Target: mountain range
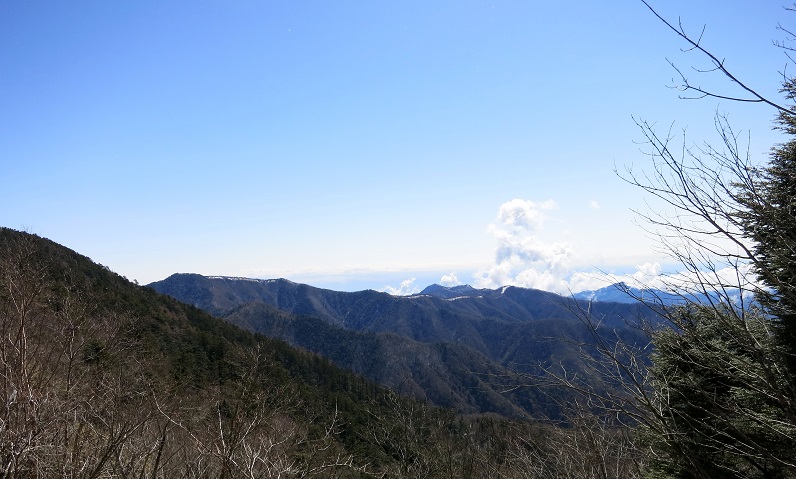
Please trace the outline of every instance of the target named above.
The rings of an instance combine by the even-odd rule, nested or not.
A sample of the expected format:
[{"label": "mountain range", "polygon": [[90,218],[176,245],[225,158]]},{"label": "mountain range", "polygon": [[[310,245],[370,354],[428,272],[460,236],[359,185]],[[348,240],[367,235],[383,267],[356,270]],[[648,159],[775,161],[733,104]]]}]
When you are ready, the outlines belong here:
[{"label": "mountain range", "polygon": [[[44,238],[0,227],[0,476],[12,478],[43,477],[326,477],[331,478],[412,477],[403,473],[424,451],[445,443],[451,448],[458,437],[433,424],[458,427],[450,412],[429,409],[339,368],[319,356],[292,347],[282,341],[249,332],[174,299],[132,283],[86,257]],[[440,443],[419,438],[414,427],[444,439]],[[430,457],[422,466],[435,468]],[[404,456],[394,454],[399,446]]]},{"label": "mountain range", "polygon": [[[546,477],[581,477],[569,467],[594,454],[610,456],[628,445],[612,429],[587,427],[566,420],[583,409],[558,410],[572,396],[541,383],[547,371],[560,367],[600,387],[600,377],[584,366],[601,332],[583,324],[589,317],[605,326],[607,345],[618,336],[644,341],[633,327],[639,311],[631,304],[586,302],[521,288],[490,290],[436,285],[413,297],[397,297],[372,291],[341,293],[285,281],[175,275],[150,287],[139,286],[74,251],[35,235],[0,227],[0,425],[0,477],[317,477],[321,478],[526,477],[529,470],[542,466]],[[189,304],[157,292],[156,288],[187,298]],[[591,460],[581,469],[592,472],[595,463]],[[369,377],[391,389],[375,385]]]},{"label": "mountain range", "polygon": [[545,375],[549,369],[576,371],[586,376],[584,354],[593,354],[594,332],[590,325],[599,324],[603,338],[610,342],[618,339],[642,345],[649,341],[637,326],[652,314],[649,308],[638,303],[586,301],[537,290],[508,286],[496,289],[477,289],[466,285],[450,287],[432,285],[412,296],[394,296],[377,291],[341,292],[318,288],[281,279],[261,279],[175,274],[148,287],[206,311],[229,322],[322,355],[342,367],[383,385],[439,406],[452,408],[464,413],[497,413],[503,415],[557,415],[556,403],[561,402],[553,388],[519,387]]},{"label": "mountain range", "polygon": [[670,304],[682,301],[682,296],[677,294],[663,291],[658,289],[650,288],[639,288],[630,286],[623,282],[619,282],[596,290],[588,290],[579,292],[572,295],[575,299],[600,302],[616,302],[632,304],[641,301]]}]

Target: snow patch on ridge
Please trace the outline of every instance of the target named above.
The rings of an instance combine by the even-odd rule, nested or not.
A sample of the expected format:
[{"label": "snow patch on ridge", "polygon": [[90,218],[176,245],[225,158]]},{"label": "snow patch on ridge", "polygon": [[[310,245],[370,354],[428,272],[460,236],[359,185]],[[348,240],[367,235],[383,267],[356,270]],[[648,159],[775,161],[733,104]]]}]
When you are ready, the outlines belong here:
[{"label": "snow patch on ridge", "polygon": [[232,281],[246,281],[258,283],[273,283],[283,281],[292,284],[297,284],[289,280],[283,278],[279,279],[263,279],[243,277],[231,276],[205,276],[209,279],[214,279]]}]

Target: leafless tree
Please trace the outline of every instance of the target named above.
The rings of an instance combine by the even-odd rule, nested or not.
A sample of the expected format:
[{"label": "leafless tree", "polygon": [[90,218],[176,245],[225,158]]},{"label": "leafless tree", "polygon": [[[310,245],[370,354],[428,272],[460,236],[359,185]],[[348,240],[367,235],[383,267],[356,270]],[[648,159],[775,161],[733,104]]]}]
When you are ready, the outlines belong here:
[{"label": "leafless tree", "polygon": [[[645,120],[636,121],[645,138],[640,147],[649,160],[641,170],[628,168],[618,175],[647,194],[649,208],[636,210],[646,230],[658,240],[659,248],[681,266],[679,271],[667,273],[655,287],[666,290],[666,298],[644,298],[654,319],[647,327],[650,344],[631,345],[615,338],[591,315],[588,306],[579,306],[575,312],[593,335],[582,356],[594,375],[604,379],[602,385],[553,367],[544,379],[581,394],[585,410],[614,419],[604,424],[623,424],[634,433],[633,443],[646,445],[643,451],[646,464],[664,477],[796,477],[796,381],[788,364],[791,351],[780,339],[785,308],[770,308],[764,299],[794,290],[789,271],[779,265],[796,261],[796,243],[788,231],[772,227],[766,230],[781,248],[773,262],[753,223],[770,214],[784,215],[781,224],[796,224],[793,211],[772,200],[769,183],[775,173],[765,159],[752,159],[748,145],[722,114],[716,114],[715,123],[718,141],[696,145],[669,129],[661,132]],[[692,37],[681,25],[669,22],[642,0],[655,15],[689,45],[686,49],[706,56],[712,68],[696,70],[698,74],[718,73],[749,96],[727,95],[698,86],[677,68],[685,98],[712,98],[759,103],[771,107],[781,128],[788,134],[796,134],[794,108],[769,99],[736,77],[725,62],[702,46],[702,33]],[[788,102],[796,98],[796,83],[783,75],[783,91]]]}]

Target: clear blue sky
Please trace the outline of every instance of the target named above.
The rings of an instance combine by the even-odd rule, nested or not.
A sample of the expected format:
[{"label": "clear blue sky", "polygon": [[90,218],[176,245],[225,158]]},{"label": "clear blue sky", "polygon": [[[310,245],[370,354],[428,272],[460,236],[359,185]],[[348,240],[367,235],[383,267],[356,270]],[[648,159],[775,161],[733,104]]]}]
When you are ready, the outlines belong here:
[{"label": "clear blue sky", "polygon": [[[0,225],[28,230],[77,250],[129,278],[146,284],[177,272],[260,277],[282,277],[334,289],[397,288],[405,279],[405,292],[442,279],[495,287],[504,282],[559,290],[581,271],[632,272],[637,266],[661,261],[629,210],[644,204],[642,194],[615,177],[614,167],[646,164],[636,142],[643,139],[631,116],[687,130],[692,141],[710,140],[715,109],[728,113],[735,127],[751,133],[753,153],[761,157],[780,137],[771,130],[772,112],[766,108],[711,100],[683,101],[668,86],[675,74],[666,58],[685,68],[706,64],[698,55],[681,53],[682,43],[637,0],[548,2],[534,1],[341,1],[103,2],[5,1],[0,10]],[[794,21],[778,2],[652,0],[659,12],[695,33],[707,24],[704,43],[753,86],[774,97],[786,58],[771,42],[784,36],[775,26]],[[727,87],[719,78],[706,76],[700,83]]]}]

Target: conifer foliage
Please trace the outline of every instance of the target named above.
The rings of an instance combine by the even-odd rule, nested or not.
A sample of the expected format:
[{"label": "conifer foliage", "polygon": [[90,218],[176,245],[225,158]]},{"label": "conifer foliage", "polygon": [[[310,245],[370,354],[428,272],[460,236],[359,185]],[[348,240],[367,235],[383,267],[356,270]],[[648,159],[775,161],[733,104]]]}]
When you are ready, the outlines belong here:
[{"label": "conifer foliage", "polygon": [[[770,162],[759,171],[755,171],[754,182],[741,192],[740,199],[746,207],[741,217],[746,236],[753,242],[754,258],[753,266],[759,279],[768,289],[760,292],[760,300],[779,321],[778,333],[783,347],[787,350],[791,373],[796,375],[796,140],[791,140],[772,149]],[[792,135],[796,132],[796,117],[792,114],[782,114],[779,119],[783,129]],[[796,87],[791,82],[785,85],[790,90]]]},{"label": "conifer foliage", "polygon": [[[650,463],[649,476],[659,478],[796,478],[796,138],[796,105],[784,108],[741,83],[717,57],[703,48],[699,39],[657,16],[697,51],[707,56],[717,71],[751,96],[742,99],[700,89],[683,76],[681,90],[701,97],[710,96],[756,102],[773,107],[777,111],[779,127],[791,139],[773,148],[767,162],[753,162],[726,118],[717,114],[716,125],[722,143],[695,148],[685,143],[679,148],[671,147],[672,134],[660,135],[646,122],[638,122],[646,137],[653,166],[652,174],[638,175],[629,170],[624,178],[663,202],[665,211],[645,215],[664,248],[685,267],[686,273],[670,278],[672,288],[685,292],[682,304],[671,306],[658,305],[670,326],[651,333],[655,348],[645,384],[635,390],[632,409],[641,412],[637,430],[646,443]],[[796,97],[796,81],[785,78],[782,91],[791,103]],[[701,293],[705,300],[695,301],[690,293]]]}]

